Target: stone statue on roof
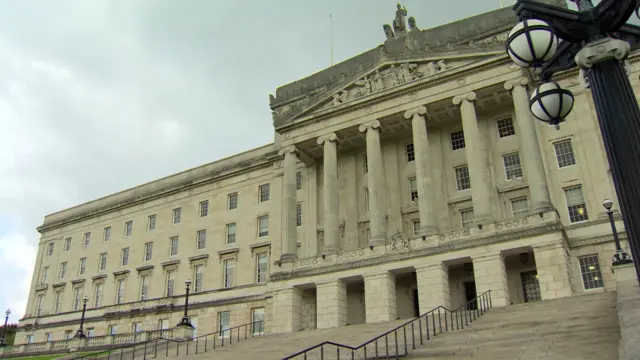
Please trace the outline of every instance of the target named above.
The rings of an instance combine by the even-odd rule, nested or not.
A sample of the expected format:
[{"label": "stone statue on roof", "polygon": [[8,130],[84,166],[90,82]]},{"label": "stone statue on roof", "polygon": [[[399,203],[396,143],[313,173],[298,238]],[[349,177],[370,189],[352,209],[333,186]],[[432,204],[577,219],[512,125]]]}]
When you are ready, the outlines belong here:
[{"label": "stone statue on roof", "polygon": [[396,16],[393,25],[395,34],[406,32],[406,21],[407,11],[405,6],[402,6],[399,2],[397,5]]}]

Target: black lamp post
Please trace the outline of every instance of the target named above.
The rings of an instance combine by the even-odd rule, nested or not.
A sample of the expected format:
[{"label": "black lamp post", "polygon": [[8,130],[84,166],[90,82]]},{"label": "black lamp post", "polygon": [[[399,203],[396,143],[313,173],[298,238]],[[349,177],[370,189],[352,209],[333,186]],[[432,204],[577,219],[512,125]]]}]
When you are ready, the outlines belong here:
[{"label": "black lamp post", "polygon": [[[570,91],[561,88],[552,78],[554,73],[579,67],[587,85],[591,91],[624,223],[631,252],[633,258],[640,259],[640,187],[637,181],[640,177],[640,110],[623,62],[632,50],[640,49],[640,27],[626,24],[629,17],[640,9],[640,0],[603,0],[596,6],[589,0],[569,0],[577,4],[578,12],[532,0],[519,0],[513,7],[521,22],[514,27],[507,41],[507,53],[516,64],[525,68],[534,67],[540,78],[540,85],[534,90],[530,99],[530,107],[534,117],[557,127],[570,112],[573,105],[573,96]],[[635,267],[637,276],[640,282],[640,267],[636,260]]]},{"label": "black lamp post", "polygon": [[189,278],[185,282],[186,288],[185,305],[184,310],[184,314],[178,326],[185,326],[193,328],[194,326],[191,324],[190,319],[187,314],[188,314],[188,308],[189,294],[190,286],[192,282]]},{"label": "black lamp post", "polygon": [[621,248],[620,242],[617,230],[615,224],[612,209],[613,203],[610,199],[604,200],[602,205],[606,210],[610,223],[616,248],[616,252],[614,255],[612,265],[618,265],[632,263],[633,261],[629,257],[627,253]]},{"label": "black lamp post", "polygon": [[83,306],[80,325],[75,337],[78,338],[86,338],[86,336],[83,332],[83,328],[86,310],[87,303],[89,299],[88,298],[87,296],[84,296],[83,301]]},{"label": "black lamp post", "polygon": [[6,346],[6,332],[8,321],[8,319],[11,313],[11,310],[9,309],[8,308],[5,312],[5,320],[2,334],[2,338],[0,342],[0,347],[2,347]]}]

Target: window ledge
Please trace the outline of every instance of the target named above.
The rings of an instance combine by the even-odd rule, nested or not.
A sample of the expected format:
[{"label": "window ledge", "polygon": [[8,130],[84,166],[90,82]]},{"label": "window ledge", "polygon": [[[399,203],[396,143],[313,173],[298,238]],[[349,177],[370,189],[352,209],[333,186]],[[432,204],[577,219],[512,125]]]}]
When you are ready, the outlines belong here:
[{"label": "window ledge", "polygon": [[[85,279],[76,279],[71,281],[71,283],[74,285],[83,283],[87,280]],[[106,278],[106,275],[105,276]]]},{"label": "window ledge", "polygon": [[97,275],[92,277],[92,280],[97,280],[106,278],[108,276],[105,274],[100,274],[102,275]]},{"label": "window ledge", "polygon": [[221,250],[217,252],[219,256],[222,256],[230,254],[238,253],[240,250],[240,249],[236,247],[236,248],[227,249],[223,250]]},{"label": "window ledge", "polygon": [[129,273],[131,271],[129,270],[123,270],[119,271],[113,272],[113,275],[116,276],[125,275]]},{"label": "window ledge", "polygon": [[164,267],[173,266],[171,265],[176,265],[180,264],[180,260],[169,260],[171,261],[166,261],[160,264]]},{"label": "window ledge", "polygon": [[199,260],[205,260],[209,258],[209,254],[200,254],[202,255],[198,255],[190,257],[187,259],[191,262]]},{"label": "window ledge", "polygon": [[154,265],[143,265],[145,266],[140,266],[135,269],[139,272],[150,270],[151,270],[156,266]]}]

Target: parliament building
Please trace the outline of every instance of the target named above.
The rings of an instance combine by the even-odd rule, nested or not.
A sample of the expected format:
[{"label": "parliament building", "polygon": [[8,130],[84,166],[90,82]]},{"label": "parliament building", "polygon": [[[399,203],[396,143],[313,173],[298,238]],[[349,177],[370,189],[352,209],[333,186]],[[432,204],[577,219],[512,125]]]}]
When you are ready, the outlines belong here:
[{"label": "parliament building", "polygon": [[[491,289],[493,306],[505,306],[616,289],[610,265],[615,248],[611,228],[602,203],[605,199],[617,200],[590,92],[577,69],[555,74],[555,80],[575,94],[575,108],[558,129],[534,119],[529,109],[529,93],[539,80],[534,72],[516,67],[505,53],[505,41],[517,20],[511,8],[504,8],[422,31],[414,17],[379,28],[382,45],[278,89],[270,98],[275,135],[272,143],[45,216],[38,230],[41,235],[25,316],[20,320],[16,345],[68,339],[79,329],[84,297],[88,297],[84,328],[89,337],[112,336],[174,328],[184,313],[186,280],[191,280],[188,314],[199,335],[264,319],[254,332],[279,333],[412,318],[439,305],[455,308]],[[632,54],[626,62],[632,85],[639,90],[638,54]],[[623,248],[628,246],[622,220],[613,206]],[[565,0],[545,0],[560,6]]]}]

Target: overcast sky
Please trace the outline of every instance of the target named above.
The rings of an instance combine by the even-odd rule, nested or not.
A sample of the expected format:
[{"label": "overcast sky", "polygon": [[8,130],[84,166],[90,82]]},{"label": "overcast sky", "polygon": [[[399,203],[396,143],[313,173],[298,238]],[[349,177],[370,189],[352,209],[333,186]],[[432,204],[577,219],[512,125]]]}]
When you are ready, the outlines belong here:
[{"label": "overcast sky", "polygon": [[[46,214],[271,142],[273,133],[268,97],[277,87],[323,69],[330,65],[329,14],[333,19],[333,52],[335,61],[341,61],[381,44],[384,39],[382,24],[391,24],[395,9],[394,0],[208,0],[58,0],[54,1],[6,0],[0,6],[0,310],[11,308],[13,322],[24,315],[39,235],[35,229]],[[409,0],[404,2],[420,28],[428,28],[497,8],[501,0]],[[508,5],[515,1],[503,0]]]}]

